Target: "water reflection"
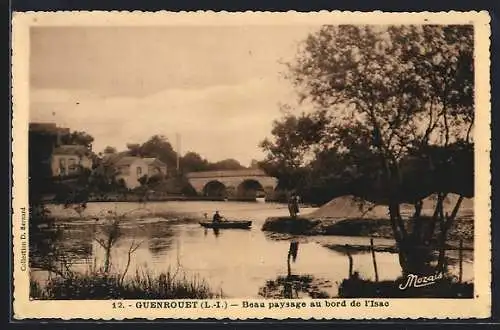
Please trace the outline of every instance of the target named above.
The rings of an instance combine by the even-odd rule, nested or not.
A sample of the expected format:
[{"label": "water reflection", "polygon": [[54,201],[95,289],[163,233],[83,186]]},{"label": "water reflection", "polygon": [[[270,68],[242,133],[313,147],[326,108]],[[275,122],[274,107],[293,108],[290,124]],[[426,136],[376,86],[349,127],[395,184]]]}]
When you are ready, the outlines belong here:
[{"label": "water reflection", "polygon": [[344,298],[443,298],[473,298],[474,287],[472,283],[460,283],[453,275],[448,274],[430,284],[425,285],[417,284],[417,278],[407,277],[399,277],[395,280],[383,281],[375,281],[363,279],[358,272],[355,272],[347,278],[343,280],[339,287],[339,292],[338,296]]},{"label": "water reflection", "polygon": [[171,247],[174,241],[175,234],[174,231],[170,225],[161,225],[161,223],[154,223],[144,227],[143,231],[145,235],[149,242],[148,247],[149,251],[154,255],[160,255],[166,253]]},{"label": "water reflection", "polygon": [[328,293],[324,292],[321,287],[331,287],[328,280],[319,281],[310,274],[301,275],[293,274],[291,264],[296,262],[298,256],[299,246],[299,242],[294,240],[290,242],[290,244],[286,258],[287,268],[287,276],[279,276],[274,280],[268,280],[265,285],[265,286],[259,289],[259,295],[265,298],[278,299],[298,299],[307,297],[310,298],[325,298],[329,297]]},{"label": "water reflection", "polygon": [[[456,270],[451,268],[444,274],[439,275],[435,271],[435,266],[429,262],[428,267],[429,271],[420,276],[412,274],[405,276],[398,275],[396,278],[392,278],[388,280],[379,280],[377,263],[376,250],[374,246],[368,247],[356,247],[346,245],[342,246],[330,246],[330,248],[345,255],[349,261],[349,270],[346,278],[340,282],[338,296],[345,298],[403,298],[407,297],[434,298],[473,298],[473,284],[471,283],[462,281],[462,274],[456,276]],[[371,255],[374,273],[374,277],[370,277],[362,276],[359,271],[354,270],[355,265],[354,258],[361,255],[359,254]],[[392,247],[382,247],[378,251],[392,251],[395,256],[397,254]],[[422,282],[423,275],[427,277],[428,284],[422,286]],[[425,258],[433,259],[426,255]],[[432,275],[432,280],[428,277]]]},{"label": "water reflection", "polygon": [[[136,270],[147,269],[156,274],[178,268],[189,277],[196,276],[207,281],[215,291],[223,291],[227,298],[290,297],[317,297],[323,294],[333,297],[338,295],[338,286],[349,276],[349,259],[342,250],[332,247],[348,244],[355,246],[370,245],[367,237],[351,237],[329,236],[300,238],[291,236],[280,239],[276,239],[262,232],[261,227],[267,217],[287,215],[288,210],[281,205],[265,203],[211,202],[166,202],[147,204],[157,216],[126,219],[122,226],[121,235],[111,253],[112,270],[122,274],[127,264],[127,254],[132,243],[143,242],[131,258],[128,275],[132,276]],[[85,272],[90,264],[102,265],[105,251],[94,239],[100,225],[93,220],[72,218],[59,221],[64,227],[62,238],[53,243],[60,254],[74,255],[74,270]],[[166,215],[175,209],[181,212],[193,212],[192,219],[203,218],[203,212],[218,209],[229,218],[250,220],[254,221],[252,228],[247,230],[222,229],[205,229],[196,221],[187,221]],[[397,254],[386,250],[376,253],[379,281],[393,281],[401,276]],[[352,252],[352,272],[358,272],[362,279],[375,281],[372,257],[368,251]],[[114,205],[103,203],[89,203],[87,211],[96,213],[107,207],[117,207],[119,212],[136,207],[121,203]],[[464,282],[473,280],[472,252],[467,252],[464,256],[463,274]],[[44,256],[44,250],[30,249],[30,259]],[[377,239],[377,245],[395,245],[391,240]],[[451,267],[452,271],[458,273],[458,267]]]},{"label": "water reflection", "polygon": [[205,238],[207,236],[209,232],[213,233],[214,237],[219,237],[221,233],[221,230],[218,228],[214,228],[208,229],[210,228],[204,228],[204,234]]}]

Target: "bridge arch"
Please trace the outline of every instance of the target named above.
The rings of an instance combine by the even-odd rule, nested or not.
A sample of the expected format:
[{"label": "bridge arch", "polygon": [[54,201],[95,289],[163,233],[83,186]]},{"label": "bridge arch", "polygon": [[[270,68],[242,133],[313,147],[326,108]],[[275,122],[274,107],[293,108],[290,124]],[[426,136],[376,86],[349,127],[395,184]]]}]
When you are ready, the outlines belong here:
[{"label": "bridge arch", "polygon": [[192,172],[187,174],[187,178],[189,182],[199,195],[231,199],[255,200],[256,194],[260,197],[265,197],[267,201],[274,199],[274,192],[277,185],[277,179],[269,176],[261,170],[249,169],[242,170],[220,171]]},{"label": "bridge arch", "polygon": [[256,179],[245,179],[237,186],[236,190],[236,194],[238,198],[249,199],[255,199],[259,197],[265,196],[266,192],[264,186]]},{"label": "bridge arch", "polygon": [[224,199],[227,195],[227,188],[225,184],[218,180],[212,180],[208,182],[203,186],[203,196],[208,197],[214,197],[218,198],[223,197]]}]

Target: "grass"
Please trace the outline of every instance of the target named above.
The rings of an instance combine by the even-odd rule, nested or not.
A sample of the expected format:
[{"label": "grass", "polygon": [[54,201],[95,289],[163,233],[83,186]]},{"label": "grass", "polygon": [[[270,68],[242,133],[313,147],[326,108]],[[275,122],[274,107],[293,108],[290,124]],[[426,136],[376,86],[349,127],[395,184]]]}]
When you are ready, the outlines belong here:
[{"label": "grass", "polygon": [[222,296],[222,293],[218,294],[214,293],[205,281],[196,277],[188,277],[184,274],[180,276],[177,272],[173,273],[170,271],[158,275],[154,275],[148,272],[142,272],[136,271],[135,276],[130,277],[122,280],[119,275],[108,275],[95,272],[82,274],[74,274],[66,277],[58,276],[51,278],[44,287],[39,283],[32,280],[30,283],[30,298],[35,299],[79,300],[90,299],[186,299],[201,299],[218,298]]},{"label": "grass", "polygon": [[459,283],[450,277],[446,277],[432,285],[417,288],[413,287],[403,290],[399,289],[398,285],[406,283],[406,279],[401,277],[394,281],[385,281],[375,282],[357,277],[354,277],[343,280],[339,287],[339,297],[344,298],[473,298],[473,283]]}]

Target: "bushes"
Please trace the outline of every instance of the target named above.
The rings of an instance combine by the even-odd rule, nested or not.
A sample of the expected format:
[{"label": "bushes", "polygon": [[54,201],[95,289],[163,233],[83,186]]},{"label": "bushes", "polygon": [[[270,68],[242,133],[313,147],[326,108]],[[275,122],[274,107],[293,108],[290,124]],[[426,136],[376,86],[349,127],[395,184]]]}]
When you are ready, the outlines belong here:
[{"label": "bushes", "polygon": [[111,275],[101,274],[96,272],[84,274],[76,274],[66,277],[57,276],[49,280],[44,287],[35,281],[31,281],[30,286],[30,297],[34,299],[150,299],[204,299],[218,297],[210,288],[205,281],[196,277],[189,278],[184,275],[178,278],[177,274],[170,271],[156,276],[148,272],[147,273],[136,271],[136,275],[122,281],[119,275]]},{"label": "bushes", "polygon": [[259,289],[259,296],[268,299],[298,299],[307,297],[315,299],[322,298],[330,298],[327,292],[321,290],[320,285],[322,282],[310,275],[290,275],[288,276],[280,276],[275,279],[277,280],[270,280],[266,282],[265,286]]},{"label": "bushes", "polygon": [[473,298],[473,283],[459,283],[450,277],[446,277],[432,285],[421,287],[412,287],[405,290],[400,290],[399,286],[407,281],[403,278],[399,278],[395,281],[384,281],[378,282],[362,279],[354,275],[353,277],[343,280],[339,287],[339,298],[413,298],[417,297],[422,298]]},{"label": "bushes", "polygon": [[[263,231],[282,233],[308,235],[326,235],[376,237],[393,238],[393,234],[390,221],[389,219],[363,218],[335,219],[326,219],[320,220],[313,217],[309,218],[307,214],[305,217],[298,217],[296,220],[289,217],[271,217],[266,220],[262,228]],[[470,218],[459,218],[453,222],[448,233],[448,239],[458,242],[461,238],[469,245],[473,242],[474,222]]]},{"label": "bushes", "polygon": [[271,217],[267,218],[262,228],[263,231],[269,231],[281,233],[300,234],[315,234],[314,230],[320,224],[320,220],[310,220],[305,218],[277,217]]}]

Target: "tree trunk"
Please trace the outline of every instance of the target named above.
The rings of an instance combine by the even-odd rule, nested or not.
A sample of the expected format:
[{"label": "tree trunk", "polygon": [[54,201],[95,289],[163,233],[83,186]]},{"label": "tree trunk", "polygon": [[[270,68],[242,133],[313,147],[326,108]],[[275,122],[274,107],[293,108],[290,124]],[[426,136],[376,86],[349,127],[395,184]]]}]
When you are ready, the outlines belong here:
[{"label": "tree trunk", "polygon": [[110,262],[110,256],[111,248],[109,247],[107,247],[105,251],[104,271],[104,273],[108,273],[109,272]]},{"label": "tree trunk", "polygon": [[412,218],[413,223],[411,235],[412,235],[414,241],[418,244],[424,244],[424,239],[422,234],[423,224],[423,218],[421,217],[421,213],[423,205],[423,204],[422,200],[420,200],[414,204],[415,211]]},{"label": "tree trunk", "polygon": [[391,203],[389,206],[390,221],[396,243],[399,253],[398,252],[399,261],[403,274],[404,275],[408,274],[408,262],[407,257],[405,240],[398,226],[398,218],[400,215],[399,208],[399,204],[395,203]]},{"label": "tree trunk", "polygon": [[446,268],[445,262],[446,260],[445,256],[446,248],[446,240],[448,232],[451,226],[457,215],[464,197],[460,196],[455,205],[451,215],[449,216],[447,215],[441,219],[440,224],[441,228],[439,238],[439,254],[437,268],[436,266],[438,272],[445,272]]},{"label": "tree trunk", "polygon": [[435,210],[432,217],[430,225],[426,233],[426,237],[425,239],[431,241],[434,236],[435,227],[438,221],[440,221],[440,218],[443,213],[443,204],[445,197],[446,199],[446,194],[440,193],[438,193],[438,195]]}]

